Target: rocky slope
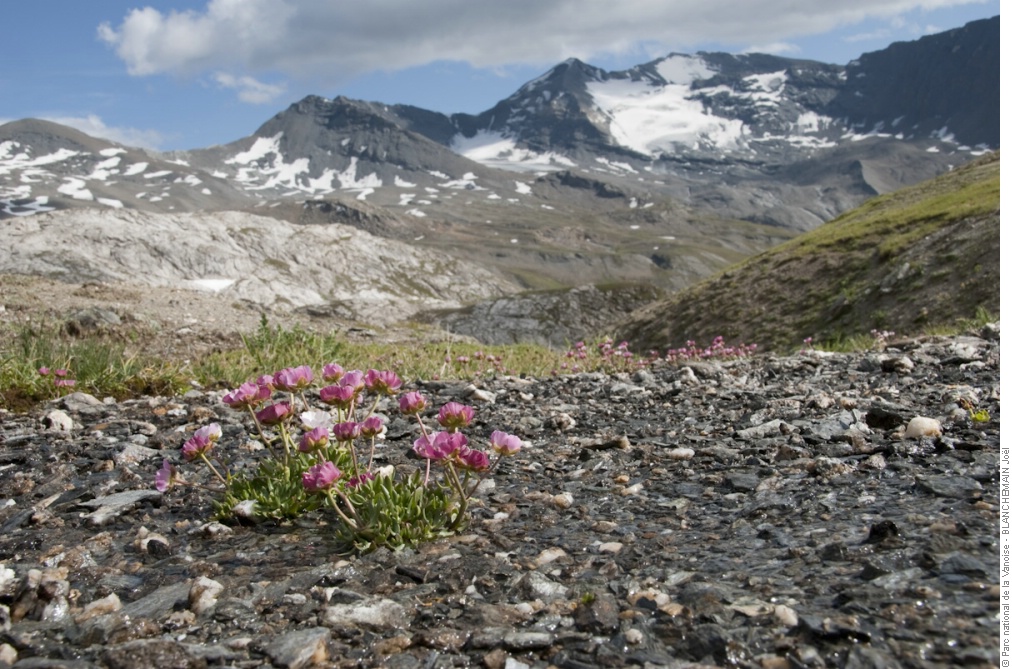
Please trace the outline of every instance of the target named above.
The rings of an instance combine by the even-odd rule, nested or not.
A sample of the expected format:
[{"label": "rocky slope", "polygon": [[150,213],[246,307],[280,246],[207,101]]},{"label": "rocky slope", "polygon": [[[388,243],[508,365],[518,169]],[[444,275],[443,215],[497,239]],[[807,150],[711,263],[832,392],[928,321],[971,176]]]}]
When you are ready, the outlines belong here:
[{"label": "rocky slope", "polygon": [[806,336],[827,344],[875,329],[911,334],[977,317],[982,310],[996,315],[1000,308],[1000,154],[995,154],[923,184],[875,199],[820,228],[756,256],[690,288],[647,307],[617,325],[620,335],[641,350],[678,346],[687,339],[708,340],[717,335],[779,349],[798,347]]},{"label": "rocky slope", "polygon": [[39,274],[70,283],[91,282],[121,282],[137,288],[159,286],[216,292],[223,309],[235,302],[284,313],[307,306],[344,318],[382,326],[406,319],[422,309],[458,307],[478,300],[515,291],[518,287],[497,273],[469,262],[393,240],[382,240],[348,225],[300,226],[256,215],[233,212],[210,214],[149,214],[125,211],[64,211],[6,221],[4,229],[7,242],[0,251],[0,273]]},{"label": "rocky slope", "polygon": [[663,296],[663,292],[648,284],[607,284],[603,285],[587,285],[563,290],[530,292],[482,301],[462,309],[419,313],[415,318],[424,322],[431,322],[452,333],[469,336],[485,344],[532,343],[556,349],[563,349],[579,341],[597,336],[616,323],[625,319],[636,309],[654,302]]}]

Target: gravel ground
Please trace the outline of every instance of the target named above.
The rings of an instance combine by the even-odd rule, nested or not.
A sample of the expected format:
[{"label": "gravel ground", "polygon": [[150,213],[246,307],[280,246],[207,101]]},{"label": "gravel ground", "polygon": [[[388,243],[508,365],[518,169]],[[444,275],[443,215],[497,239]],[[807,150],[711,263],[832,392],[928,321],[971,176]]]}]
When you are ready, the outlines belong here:
[{"label": "gravel ground", "polygon": [[[909,667],[998,666],[998,494],[1000,341],[996,324],[975,335],[901,342],[884,351],[855,354],[807,354],[659,367],[629,375],[588,374],[541,379],[499,378],[477,384],[495,400],[477,403],[474,388],[452,383],[411,383],[438,404],[453,399],[476,406],[475,442],[498,428],[518,434],[530,444],[501,467],[474,505],[470,524],[460,535],[401,551],[338,555],[323,514],[287,524],[231,525],[209,520],[214,486],[155,492],[152,479],[164,457],[180,463],[179,447],[196,427],[215,421],[223,426],[222,448],[240,462],[258,457],[244,448],[252,425],[211,391],[112,403],[75,393],[27,414],[0,413],[0,662],[20,667],[562,667]],[[389,404],[379,406],[391,418],[381,461],[407,467],[414,430]],[[917,416],[939,421],[919,437]],[[190,481],[202,482],[202,470],[183,465]],[[985,423],[970,418],[982,409],[990,415]]]}]

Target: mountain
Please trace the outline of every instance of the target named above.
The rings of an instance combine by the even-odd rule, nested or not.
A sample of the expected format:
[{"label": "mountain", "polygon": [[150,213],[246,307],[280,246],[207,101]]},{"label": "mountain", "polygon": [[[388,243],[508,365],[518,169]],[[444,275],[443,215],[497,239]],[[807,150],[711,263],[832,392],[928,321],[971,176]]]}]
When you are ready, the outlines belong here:
[{"label": "mountain", "polygon": [[675,166],[693,163],[713,169],[735,163],[769,165],[809,158],[835,146],[872,137],[927,140],[956,139],[964,145],[998,147],[999,22],[997,17],[864,55],[845,66],[759,54],[732,55],[723,53],[674,54],[621,72],[608,72],[573,59],[555,67],[488,111],[476,116],[453,115],[452,120],[461,133],[450,142],[475,159],[526,162],[534,154],[545,156],[545,163],[594,160],[602,156],[613,160],[652,161]]},{"label": "mountain", "polygon": [[43,120],[27,119],[0,125],[0,218],[29,215],[59,209],[90,207],[152,211],[180,210],[185,211],[218,210],[240,207],[248,204],[248,196],[220,176],[166,156],[92,137],[71,128]]},{"label": "mountain", "polygon": [[845,74],[848,85],[828,104],[828,113],[856,127],[890,132],[903,137],[951,137],[965,145],[999,147],[999,43],[996,38],[999,28],[999,17],[971,22],[960,28],[929,36],[916,41],[895,43],[883,50],[865,54],[846,66]]},{"label": "mountain", "polygon": [[375,236],[472,262],[503,274],[515,289],[562,290],[583,284],[639,282],[677,291],[720,269],[817,227],[875,196],[936,177],[998,146],[999,21],[998,17],[868,54],[844,66],[758,54],[673,54],[620,72],[608,72],[574,59],[561,63],[483,113],[445,115],[415,107],[309,96],[274,115],[252,135],[224,145],[162,154],[109,143],[52,123],[29,119],[0,126],[0,219],[64,209],[127,209],[155,215],[240,211],[303,226],[351,226]]},{"label": "mountain", "polygon": [[808,336],[825,345],[876,329],[911,335],[976,317],[980,311],[999,314],[1000,240],[1000,155],[996,152],[930,181],[877,198],[821,227],[760,254],[676,294],[646,307],[614,326],[620,339],[627,339],[637,350],[664,350],[689,340],[706,341],[721,335],[728,341],[755,343],[765,349],[797,349]]}]

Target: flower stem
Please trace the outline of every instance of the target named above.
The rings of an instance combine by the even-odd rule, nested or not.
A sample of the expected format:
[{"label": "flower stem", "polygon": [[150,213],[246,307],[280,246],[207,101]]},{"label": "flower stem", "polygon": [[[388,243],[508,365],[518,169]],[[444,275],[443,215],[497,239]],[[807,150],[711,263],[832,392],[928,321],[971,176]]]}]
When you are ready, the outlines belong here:
[{"label": "flower stem", "polygon": [[448,462],[446,467],[450,474],[451,483],[460,496],[461,501],[456,515],[451,523],[451,530],[457,530],[468,508],[468,498],[462,486],[455,468],[452,463]]},{"label": "flower stem", "polygon": [[271,454],[271,455],[277,461],[277,453],[273,450],[272,441],[267,438],[260,423],[256,417],[256,413],[252,406],[246,405],[249,411],[255,425],[261,441]]},{"label": "flower stem", "polygon": [[281,435],[284,448],[284,465],[287,470],[290,463],[290,437],[284,422],[281,422],[279,428]]},{"label": "flower stem", "polygon": [[223,485],[228,486],[228,482],[221,474],[206,455],[206,454],[200,452],[199,456],[207,465],[216,477],[220,480]]},{"label": "flower stem", "polygon": [[[428,432],[424,424],[421,419],[420,415],[416,413],[415,416],[420,427],[423,438],[428,439]],[[431,464],[431,460],[426,459],[425,475],[423,483],[423,486],[427,486],[429,481]]]},{"label": "flower stem", "polygon": [[325,492],[332,507],[341,519],[353,529],[357,530],[358,526],[357,522],[344,513],[339,507],[335,498],[335,494],[341,497],[342,500],[352,513],[354,515],[356,515],[353,507],[347,497],[347,496],[342,493],[330,489]]}]

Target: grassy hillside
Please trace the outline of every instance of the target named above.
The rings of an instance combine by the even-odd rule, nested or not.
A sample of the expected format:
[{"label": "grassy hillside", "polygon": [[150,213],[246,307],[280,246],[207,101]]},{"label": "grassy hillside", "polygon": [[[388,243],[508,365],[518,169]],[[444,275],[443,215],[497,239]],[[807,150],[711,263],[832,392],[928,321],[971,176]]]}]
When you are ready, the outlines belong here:
[{"label": "grassy hillside", "polygon": [[728,340],[755,343],[767,351],[797,348],[807,336],[824,344],[866,334],[872,329],[893,331],[900,335],[913,335],[949,327],[984,311],[999,315],[1000,153],[996,152],[930,181],[874,199],[815,230],[748,259],[665,300],[643,308],[617,331],[638,350],[663,349],[690,339],[705,341],[720,334]]}]

